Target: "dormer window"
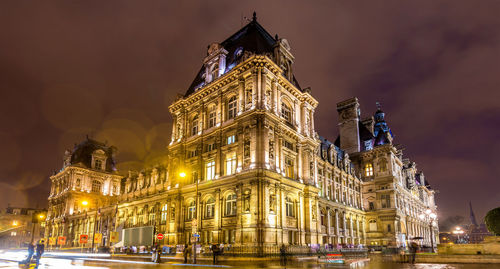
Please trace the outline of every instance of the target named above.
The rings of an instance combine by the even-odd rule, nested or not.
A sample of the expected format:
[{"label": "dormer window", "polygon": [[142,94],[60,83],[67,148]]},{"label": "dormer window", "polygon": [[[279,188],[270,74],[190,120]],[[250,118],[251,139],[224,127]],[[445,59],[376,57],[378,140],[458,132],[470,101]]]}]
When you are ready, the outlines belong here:
[{"label": "dormer window", "polygon": [[98,170],[102,170],[102,160],[98,159],[96,159],[94,163],[94,168]]},{"label": "dormer window", "polygon": [[106,158],[107,160],[106,155],[104,151],[100,149],[97,150],[92,153],[92,160],[91,165],[93,169],[100,170],[105,170]]}]

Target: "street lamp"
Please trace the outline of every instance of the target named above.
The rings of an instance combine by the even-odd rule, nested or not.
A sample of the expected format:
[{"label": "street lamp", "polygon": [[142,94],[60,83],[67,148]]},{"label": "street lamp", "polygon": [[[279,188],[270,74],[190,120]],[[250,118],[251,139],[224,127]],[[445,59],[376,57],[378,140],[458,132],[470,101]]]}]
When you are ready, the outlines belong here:
[{"label": "street lamp", "polygon": [[462,228],[458,226],[457,226],[454,231],[452,231],[453,234],[457,236],[457,242],[455,243],[460,243],[460,235],[464,234],[464,230],[462,230]]},{"label": "street lamp", "polygon": [[427,221],[429,222],[430,238],[431,248],[431,252],[434,253],[434,246],[433,229],[432,227],[434,223],[434,221],[437,217],[437,215],[429,208],[425,210],[425,213],[419,215],[419,218],[423,221]]},{"label": "street lamp", "polygon": [[[194,219],[192,222],[193,238],[197,231],[197,216],[198,202],[199,204],[198,197],[198,193],[199,181],[197,177],[196,180],[196,185],[195,200]],[[193,262],[195,265],[197,261],[196,256],[197,247],[196,249],[197,242],[196,241],[198,240],[194,240],[193,249]],[[182,170],[179,174],[180,179],[181,178],[185,178],[186,177],[186,173],[183,171]]]}]

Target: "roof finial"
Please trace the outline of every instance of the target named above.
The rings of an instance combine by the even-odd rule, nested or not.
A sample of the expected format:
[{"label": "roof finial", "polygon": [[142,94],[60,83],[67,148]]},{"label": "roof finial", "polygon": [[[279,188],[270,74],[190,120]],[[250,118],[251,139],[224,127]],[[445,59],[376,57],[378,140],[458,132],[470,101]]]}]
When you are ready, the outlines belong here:
[{"label": "roof finial", "polygon": [[252,20],[255,21],[257,20],[256,14],[255,10],[253,13],[253,17]]},{"label": "roof finial", "polygon": [[376,104],[377,110],[381,110],[381,104],[378,102],[376,102]]}]

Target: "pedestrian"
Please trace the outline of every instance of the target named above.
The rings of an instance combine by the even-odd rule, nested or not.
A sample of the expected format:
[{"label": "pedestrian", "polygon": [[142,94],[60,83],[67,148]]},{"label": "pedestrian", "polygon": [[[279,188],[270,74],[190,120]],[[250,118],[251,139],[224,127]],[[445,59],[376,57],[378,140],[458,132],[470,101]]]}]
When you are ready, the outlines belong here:
[{"label": "pedestrian", "polygon": [[184,258],[184,263],[187,264],[189,252],[189,249],[188,244],[185,244],[183,252]]},{"label": "pedestrian", "polygon": [[281,244],[283,245],[280,248],[280,253],[281,263],[280,261],[281,266],[286,266],[287,261],[286,254],[286,249],[285,244]]},{"label": "pedestrian", "polygon": [[219,254],[220,250],[219,246],[217,244],[213,244],[211,247],[211,249],[213,253],[213,264],[216,265],[217,263],[217,255]]},{"label": "pedestrian", "polygon": [[418,248],[418,244],[416,242],[412,241],[410,244],[410,261],[413,265],[415,263],[415,259],[417,250]]},{"label": "pedestrian", "polygon": [[157,243],[156,248],[157,257],[156,258],[156,263],[161,263],[161,259],[162,249],[161,245],[158,244],[160,243]]},{"label": "pedestrian", "polygon": [[38,268],[39,263],[42,256],[44,252],[44,242],[41,240],[39,240],[38,244],[36,246],[36,264],[35,268]]},{"label": "pedestrian", "polygon": [[159,263],[160,263],[160,253],[161,253],[159,244],[157,242],[154,246],[153,244],[152,251],[152,262]]},{"label": "pedestrian", "polygon": [[28,246],[28,254],[27,258],[23,261],[20,262],[20,264],[29,264],[31,260],[31,258],[32,258],[35,251],[35,247],[33,243],[29,243]]}]

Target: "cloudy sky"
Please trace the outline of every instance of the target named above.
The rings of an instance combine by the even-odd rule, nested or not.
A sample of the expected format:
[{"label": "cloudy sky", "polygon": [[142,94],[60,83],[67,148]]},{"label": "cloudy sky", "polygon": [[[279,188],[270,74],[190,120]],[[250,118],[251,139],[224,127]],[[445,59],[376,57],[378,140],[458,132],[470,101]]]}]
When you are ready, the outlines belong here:
[{"label": "cloudy sky", "polygon": [[404,144],[406,156],[416,162],[438,193],[437,198],[441,218],[452,215],[468,215],[468,200],[472,202],[481,219],[488,209],[500,206],[500,92],[500,1],[273,1],[250,1],[246,3],[231,1],[14,1],[0,2],[0,206],[45,206],[49,190],[48,176],[61,168],[63,152],[89,135],[119,147],[119,168],[124,170],[148,164],[164,151],[169,140],[171,120],[167,108],[178,93],[184,93],[199,69],[208,44],[221,41],[237,31],[255,9],[260,23],[272,34],[288,39],[295,57],[294,71],[302,87],[312,87],[312,93],[320,102],[315,117],[316,129],[323,136],[334,140],[337,135],[337,113],[333,104],[354,95],[361,101],[363,117],[375,112],[375,102],[380,102],[395,136],[395,142]]}]

